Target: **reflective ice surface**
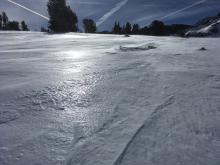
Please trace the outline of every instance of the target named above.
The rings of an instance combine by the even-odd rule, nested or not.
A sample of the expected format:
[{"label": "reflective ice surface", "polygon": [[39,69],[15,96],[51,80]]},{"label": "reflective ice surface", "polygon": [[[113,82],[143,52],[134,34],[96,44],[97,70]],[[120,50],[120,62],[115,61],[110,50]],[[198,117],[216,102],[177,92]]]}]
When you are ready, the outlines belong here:
[{"label": "reflective ice surface", "polygon": [[[25,33],[9,32],[0,34],[1,39],[0,44],[0,165],[9,165],[39,164],[46,165],[62,164],[77,165],[129,165],[140,164],[159,165],[182,164],[219,165],[220,143],[219,117],[220,111],[220,63],[218,38],[196,39],[183,39],[171,37],[160,37],[132,36],[128,38],[123,36],[103,35],[70,34],[50,35],[39,33]],[[206,47],[208,51],[198,51],[202,47]]]}]

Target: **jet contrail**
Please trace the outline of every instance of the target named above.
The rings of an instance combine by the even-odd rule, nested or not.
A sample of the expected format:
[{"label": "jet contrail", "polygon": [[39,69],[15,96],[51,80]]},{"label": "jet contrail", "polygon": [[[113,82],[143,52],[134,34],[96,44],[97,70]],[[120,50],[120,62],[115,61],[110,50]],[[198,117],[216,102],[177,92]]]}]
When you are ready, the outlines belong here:
[{"label": "jet contrail", "polygon": [[193,7],[201,4],[207,1],[208,0],[203,0],[196,2],[190,5],[176,11],[166,15],[160,18],[162,20],[168,17],[170,17],[182,12]]},{"label": "jet contrail", "polygon": [[96,24],[98,25],[96,26],[99,26],[103,23],[110,17],[119,10],[125,5],[127,4],[128,0],[124,0],[122,1],[117,4],[115,4],[117,5],[113,8],[98,20]]},{"label": "jet contrail", "polygon": [[43,18],[47,20],[49,20],[49,18],[31,9],[26,7],[11,0],[6,0],[9,2],[24,9],[30,12]]}]

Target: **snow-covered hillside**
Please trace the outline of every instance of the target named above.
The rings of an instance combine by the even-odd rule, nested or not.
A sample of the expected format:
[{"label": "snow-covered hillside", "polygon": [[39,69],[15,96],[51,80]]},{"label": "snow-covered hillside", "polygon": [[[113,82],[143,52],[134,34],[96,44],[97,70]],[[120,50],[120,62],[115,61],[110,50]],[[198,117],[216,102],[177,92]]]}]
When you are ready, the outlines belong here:
[{"label": "snow-covered hillside", "polygon": [[220,55],[219,38],[186,39],[171,37],[160,37],[134,36],[128,37],[109,35],[70,34],[48,35],[41,33],[27,33],[9,32],[0,34],[1,39],[0,44],[0,165],[59,165],[63,164],[72,165],[169,165],[220,165],[220,159]]},{"label": "snow-covered hillside", "polygon": [[193,36],[197,37],[210,36],[220,36],[220,14],[218,15],[217,16],[205,19],[196,24],[196,25],[193,29],[188,31],[186,34],[186,36]]}]

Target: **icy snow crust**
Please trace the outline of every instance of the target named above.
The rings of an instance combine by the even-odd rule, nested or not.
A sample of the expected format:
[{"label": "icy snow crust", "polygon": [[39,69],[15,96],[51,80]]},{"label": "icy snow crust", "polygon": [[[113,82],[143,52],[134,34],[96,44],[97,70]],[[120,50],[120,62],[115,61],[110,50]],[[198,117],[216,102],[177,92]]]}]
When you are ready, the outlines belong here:
[{"label": "icy snow crust", "polygon": [[[25,33],[9,32],[0,34],[1,39],[0,44],[0,165],[58,165],[62,164],[73,165],[196,165],[220,165],[220,50],[218,38],[185,39],[170,37],[158,37],[136,36],[127,37],[110,35],[63,34],[57,35],[49,35],[41,33]],[[207,51],[198,51],[202,47],[206,47]]]}]

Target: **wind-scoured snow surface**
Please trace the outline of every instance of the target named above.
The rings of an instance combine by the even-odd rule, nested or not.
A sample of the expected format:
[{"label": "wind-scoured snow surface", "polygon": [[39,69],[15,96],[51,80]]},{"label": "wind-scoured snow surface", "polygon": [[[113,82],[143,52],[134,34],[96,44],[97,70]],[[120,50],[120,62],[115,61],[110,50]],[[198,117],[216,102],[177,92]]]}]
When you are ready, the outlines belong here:
[{"label": "wind-scoured snow surface", "polygon": [[133,36],[129,37],[105,35],[68,34],[50,35],[39,33],[30,33],[5,32],[0,34],[0,165],[7,165],[103,165],[199,165],[220,165],[220,49],[219,45],[220,39],[216,38],[187,39],[168,37]]}]

